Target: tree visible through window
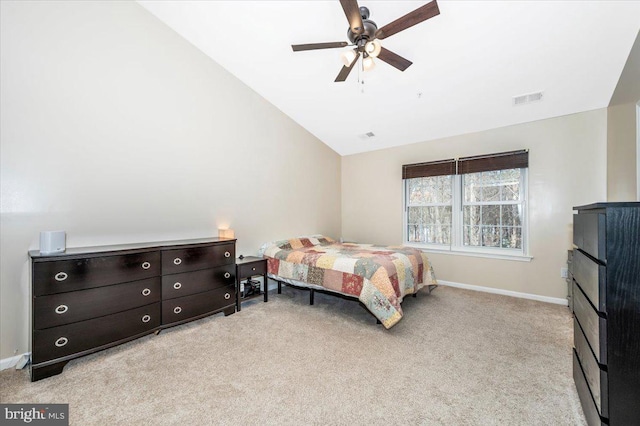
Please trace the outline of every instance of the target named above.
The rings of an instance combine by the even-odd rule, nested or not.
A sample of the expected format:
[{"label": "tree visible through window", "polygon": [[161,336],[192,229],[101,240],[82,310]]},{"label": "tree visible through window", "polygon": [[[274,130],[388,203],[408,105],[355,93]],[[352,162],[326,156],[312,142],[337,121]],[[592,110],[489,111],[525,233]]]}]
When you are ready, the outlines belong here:
[{"label": "tree visible through window", "polygon": [[421,242],[437,244],[450,244],[451,238],[452,206],[452,176],[434,176],[436,177],[417,178],[407,180],[408,192],[408,242]]},{"label": "tree visible through window", "polygon": [[522,198],[520,189],[521,169],[509,169],[469,174],[462,176],[464,189],[463,210],[463,245],[479,247],[496,247],[518,249],[522,249]]}]

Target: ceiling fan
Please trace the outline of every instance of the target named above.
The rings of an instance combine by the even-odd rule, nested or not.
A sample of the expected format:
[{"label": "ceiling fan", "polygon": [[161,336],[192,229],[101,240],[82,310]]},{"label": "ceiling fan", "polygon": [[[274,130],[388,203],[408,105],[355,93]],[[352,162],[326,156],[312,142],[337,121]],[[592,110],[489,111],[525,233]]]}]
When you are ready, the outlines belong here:
[{"label": "ceiling fan", "polygon": [[349,23],[347,35],[352,44],[345,42],[332,42],[291,45],[294,52],[310,50],[355,46],[354,49],[343,52],[342,57],[344,65],[334,82],[344,82],[360,57],[362,56],[362,64],[364,71],[370,69],[375,65],[372,58],[376,57],[402,71],[406,70],[412,62],[381,46],[379,41],[435,16],[440,13],[436,0],[434,0],[378,29],[376,23],[369,19],[370,13],[368,8],[358,6],[357,0],[339,0]]}]

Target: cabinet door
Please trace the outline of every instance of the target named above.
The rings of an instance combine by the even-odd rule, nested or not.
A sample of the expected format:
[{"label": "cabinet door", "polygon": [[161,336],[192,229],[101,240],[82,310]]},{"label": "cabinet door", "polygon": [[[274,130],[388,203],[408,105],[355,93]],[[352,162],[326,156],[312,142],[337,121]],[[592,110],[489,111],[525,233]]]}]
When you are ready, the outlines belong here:
[{"label": "cabinet door", "polygon": [[46,261],[38,261],[33,264],[33,291],[35,296],[65,292],[98,287],[160,276],[160,251],[150,251],[150,252],[107,256],[81,258],[70,260]]},{"label": "cabinet door", "polygon": [[236,302],[235,284],[218,289],[193,295],[162,301],[162,322],[164,325],[182,321],[208,313],[220,310],[228,306],[234,306]]},{"label": "cabinet door", "polygon": [[116,285],[65,293],[34,297],[34,313],[33,317],[35,329],[42,329],[82,321],[116,313],[161,301],[160,282],[160,276],[148,279]]},{"label": "cabinet door", "polygon": [[573,352],[573,377],[585,417],[589,426],[606,426],[607,424],[600,417],[595,404],[589,390],[588,385],[575,350]]},{"label": "cabinet door", "polygon": [[104,346],[153,330],[160,325],[160,302],[139,308],[115,314],[75,323],[41,330],[33,330],[33,349],[32,360],[34,364],[56,359],[94,349],[100,349]]},{"label": "cabinet door", "polygon": [[573,272],[574,278],[586,295],[591,303],[601,312],[606,313],[606,267],[590,258],[579,249],[575,251],[573,262]]},{"label": "cabinet door", "polygon": [[593,257],[606,263],[606,215],[602,213],[580,213],[574,215],[573,244]]},{"label": "cabinet door", "polygon": [[608,417],[608,387],[607,372],[600,367],[590,349],[585,336],[575,318],[574,319],[574,349],[579,360],[591,395],[595,403],[599,413],[604,417]]},{"label": "cabinet door", "polygon": [[245,264],[238,264],[238,277],[241,279],[250,277],[256,275],[264,275],[266,272],[266,268],[267,260],[260,260],[262,261],[257,261]]},{"label": "cabinet door", "polygon": [[235,283],[235,264],[231,264],[224,266],[178,274],[164,275],[162,278],[162,296],[163,300],[171,299],[212,290]]},{"label": "cabinet door", "polygon": [[169,250],[162,250],[162,274],[173,274],[231,264],[235,264],[235,243],[225,243],[206,246],[201,246]]},{"label": "cabinet door", "polygon": [[574,281],[573,285],[574,305],[574,314],[589,344],[599,363],[607,365],[607,320],[599,316],[578,285]]}]

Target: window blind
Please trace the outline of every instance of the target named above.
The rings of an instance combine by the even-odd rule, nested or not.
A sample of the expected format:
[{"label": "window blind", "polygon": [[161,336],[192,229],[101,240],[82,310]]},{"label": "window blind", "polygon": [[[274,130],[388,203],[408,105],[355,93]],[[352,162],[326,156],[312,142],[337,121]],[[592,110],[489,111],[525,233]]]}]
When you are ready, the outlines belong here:
[{"label": "window blind", "polygon": [[521,150],[515,151],[478,156],[466,157],[458,159],[458,174],[463,174],[508,169],[528,168],[528,150]]},{"label": "window blind", "polygon": [[447,175],[451,175],[456,174],[456,160],[452,159],[439,161],[403,165],[402,179],[407,179]]},{"label": "window blind", "polygon": [[488,171],[528,167],[528,150],[520,150],[507,152],[490,154],[438,161],[403,165],[402,179],[407,179],[436,176],[475,173],[484,171]]}]

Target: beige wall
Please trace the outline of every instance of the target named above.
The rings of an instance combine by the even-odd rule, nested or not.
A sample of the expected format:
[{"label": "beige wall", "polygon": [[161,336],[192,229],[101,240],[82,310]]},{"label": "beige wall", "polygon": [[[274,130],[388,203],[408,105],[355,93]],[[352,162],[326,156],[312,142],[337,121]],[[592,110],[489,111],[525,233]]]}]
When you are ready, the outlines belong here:
[{"label": "beige wall", "polygon": [[610,101],[607,116],[607,191],[608,201],[627,201],[640,200],[640,152],[640,140],[637,133],[637,104],[640,99],[640,33],[638,33]]},{"label": "beige wall", "polygon": [[636,102],[609,106],[607,110],[607,195],[608,201],[632,201],[637,200],[637,145]]},{"label": "beige wall", "polygon": [[218,226],[231,225],[238,239],[238,253],[253,254],[263,241],[308,233],[340,234],[340,157],[134,2],[15,2],[1,1],[1,122],[1,192],[0,359],[27,352],[29,297],[27,250],[38,248],[40,230],[67,230],[67,246],[78,246],[215,236]]},{"label": "beige wall", "polygon": [[566,284],[560,276],[560,268],[566,264],[567,249],[571,248],[573,206],[606,200],[607,109],[599,109],[594,111],[394,148],[342,157],[342,234],[345,239],[383,244],[398,244],[402,242],[403,220],[401,166],[405,164],[526,148],[530,149],[529,186],[530,254],[534,257],[531,262],[492,259],[446,254],[430,254],[438,279],[442,280],[559,298],[566,296]]}]

